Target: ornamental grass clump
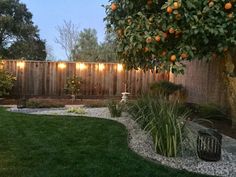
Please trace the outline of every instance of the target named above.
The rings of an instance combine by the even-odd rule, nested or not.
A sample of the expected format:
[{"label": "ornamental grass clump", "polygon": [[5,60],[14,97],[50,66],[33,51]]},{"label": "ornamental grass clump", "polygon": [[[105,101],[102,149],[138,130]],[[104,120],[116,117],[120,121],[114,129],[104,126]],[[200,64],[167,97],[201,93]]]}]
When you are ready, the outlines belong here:
[{"label": "ornamental grass clump", "polygon": [[140,124],[142,128],[150,133],[153,138],[155,149],[157,153],[169,157],[176,157],[178,153],[182,153],[183,147],[183,141],[185,134],[186,123],[188,116],[189,112],[185,111],[186,112],[180,111],[179,106],[176,102],[171,102],[163,97],[154,98],[149,96],[145,96],[144,98],[138,99],[136,103],[132,103],[130,106],[129,112],[134,119]]},{"label": "ornamental grass clump", "polygon": [[111,117],[121,117],[122,112],[123,108],[122,104],[120,103],[118,103],[114,100],[109,100],[107,104],[109,111],[111,115]]}]

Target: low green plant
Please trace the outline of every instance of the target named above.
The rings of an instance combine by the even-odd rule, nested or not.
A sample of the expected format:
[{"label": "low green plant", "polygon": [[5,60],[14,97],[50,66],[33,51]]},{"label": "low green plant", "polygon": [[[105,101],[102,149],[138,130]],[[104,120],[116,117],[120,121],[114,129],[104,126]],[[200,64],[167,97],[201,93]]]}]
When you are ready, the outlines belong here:
[{"label": "low green plant", "polygon": [[184,111],[179,109],[179,104],[175,102],[168,101],[165,97],[161,96],[156,98],[149,96],[144,96],[135,102],[137,103],[132,103],[129,107],[129,112],[134,119],[140,124],[143,129],[147,131],[152,135],[155,147],[157,153],[168,157],[175,157],[180,152],[182,152],[183,148],[183,140],[185,136],[184,132],[186,123],[189,113],[188,111]]},{"label": "low green plant", "polygon": [[175,84],[171,82],[163,80],[164,81],[155,82],[150,85],[150,89],[152,94],[155,95],[163,95],[167,97],[169,97],[169,96],[177,91],[183,91],[183,86],[181,85]]},{"label": "low green plant", "polygon": [[82,78],[75,75],[73,77],[67,78],[66,83],[65,91],[66,93],[76,97],[77,96],[80,94],[81,85],[83,82],[82,83]]},{"label": "low green plant", "polygon": [[75,108],[70,108],[66,111],[69,113],[80,114],[86,114],[86,112],[83,108],[79,107]]},{"label": "low green plant", "polygon": [[0,97],[6,96],[10,94],[10,92],[12,89],[14,85],[14,81],[16,81],[16,77],[15,77],[11,74],[4,70],[2,66],[2,64],[0,61]]},{"label": "low green plant", "polygon": [[48,100],[46,101],[38,99],[30,99],[26,101],[26,108],[61,108],[66,106],[62,103],[56,102],[58,103],[48,101]]},{"label": "low green plant", "polygon": [[202,104],[197,107],[197,114],[199,118],[207,119],[218,120],[227,119],[227,117],[228,119],[227,110],[217,105],[213,104]]},{"label": "low green plant", "polygon": [[111,117],[120,117],[122,113],[123,108],[122,103],[118,103],[114,100],[109,100],[107,105],[110,113],[111,115]]}]

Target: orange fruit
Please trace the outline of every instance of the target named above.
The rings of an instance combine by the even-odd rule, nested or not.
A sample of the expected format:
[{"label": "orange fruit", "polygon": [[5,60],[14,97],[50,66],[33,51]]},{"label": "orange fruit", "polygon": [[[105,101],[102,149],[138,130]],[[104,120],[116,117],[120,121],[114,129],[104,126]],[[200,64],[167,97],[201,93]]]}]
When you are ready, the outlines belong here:
[{"label": "orange fruit", "polygon": [[170,6],[168,7],[167,8],[167,13],[171,14],[173,10]]},{"label": "orange fruit", "polygon": [[166,50],[163,50],[161,54],[161,56],[164,56],[162,57],[166,56],[167,53]]},{"label": "orange fruit", "polygon": [[184,59],[188,58],[188,54],[186,53],[182,53],[181,56],[182,59]]},{"label": "orange fruit", "polygon": [[150,5],[148,6],[152,5],[153,1],[151,0],[147,0],[147,5]]},{"label": "orange fruit", "polygon": [[149,51],[149,48],[147,47],[145,47],[144,50],[145,53]]},{"label": "orange fruit", "polygon": [[170,28],[169,29],[169,33],[171,34],[175,33],[175,29],[172,27]]},{"label": "orange fruit", "polygon": [[215,6],[214,5],[214,2],[210,1],[212,2],[209,2],[208,6],[211,7]]},{"label": "orange fruit", "polygon": [[161,41],[161,38],[158,34],[155,38],[156,41],[159,42]]},{"label": "orange fruit", "polygon": [[232,19],[233,17],[233,13],[230,13],[227,15],[229,19]]},{"label": "orange fruit", "polygon": [[116,3],[112,3],[111,6],[111,10],[114,11],[118,8],[118,7]]},{"label": "orange fruit", "polygon": [[152,37],[147,37],[146,39],[146,43],[151,43],[152,41]]},{"label": "orange fruit", "polygon": [[225,4],[224,8],[227,10],[231,9],[232,7],[232,6],[231,2],[229,2]]},{"label": "orange fruit", "polygon": [[173,5],[173,9],[178,9],[180,7],[178,2],[174,2]]},{"label": "orange fruit", "polygon": [[170,60],[171,62],[175,62],[176,60],[176,55],[171,55]]}]

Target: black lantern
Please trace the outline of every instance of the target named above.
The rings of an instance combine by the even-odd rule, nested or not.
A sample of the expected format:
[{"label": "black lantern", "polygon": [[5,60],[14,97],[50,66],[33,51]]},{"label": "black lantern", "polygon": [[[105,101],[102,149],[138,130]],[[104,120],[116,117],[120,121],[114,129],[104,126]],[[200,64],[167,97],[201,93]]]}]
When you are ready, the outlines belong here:
[{"label": "black lantern", "polygon": [[221,158],[221,149],[222,139],[222,135],[217,132],[216,130],[212,129],[203,129],[205,130],[200,130],[198,131],[197,146],[197,152],[200,159],[207,161],[219,161]]}]

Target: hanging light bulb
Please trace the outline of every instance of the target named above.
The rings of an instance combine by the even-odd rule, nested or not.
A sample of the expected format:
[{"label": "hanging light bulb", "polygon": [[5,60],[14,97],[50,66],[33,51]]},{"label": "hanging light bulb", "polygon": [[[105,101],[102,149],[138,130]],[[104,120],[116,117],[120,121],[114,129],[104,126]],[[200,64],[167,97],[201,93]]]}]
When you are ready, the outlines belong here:
[{"label": "hanging light bulb", "polygon": [[17,61],[17,62],[16,66],[20,69],[24,69],[25,67],[25,62],[23,61]]},{"label": "hanging light bulb", "polygon": [[65,69],[66,68],[66,64],[64,63],[59,63],[58,66],[59,69]]}]

